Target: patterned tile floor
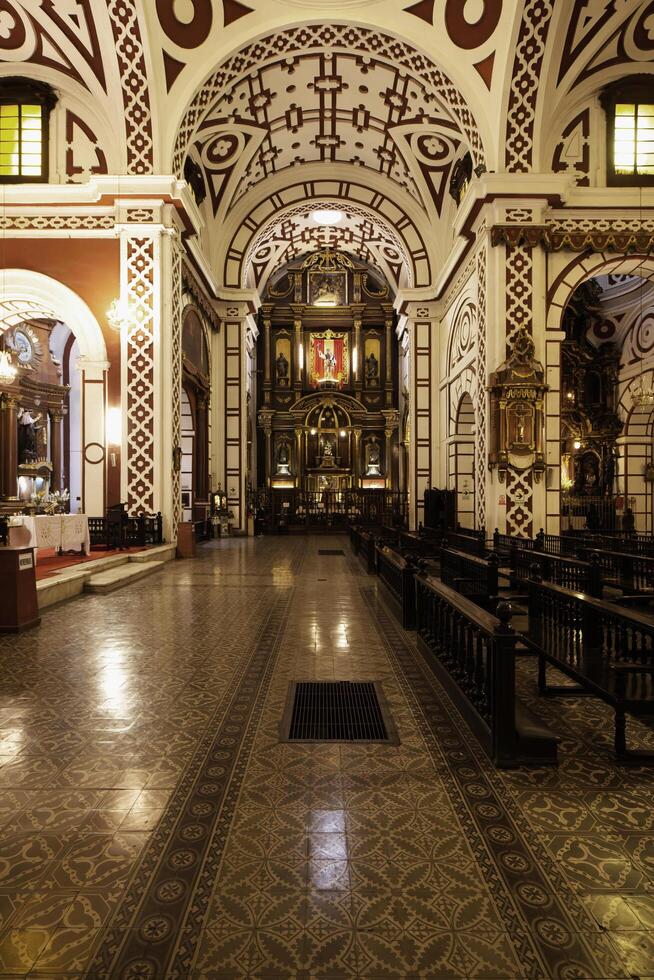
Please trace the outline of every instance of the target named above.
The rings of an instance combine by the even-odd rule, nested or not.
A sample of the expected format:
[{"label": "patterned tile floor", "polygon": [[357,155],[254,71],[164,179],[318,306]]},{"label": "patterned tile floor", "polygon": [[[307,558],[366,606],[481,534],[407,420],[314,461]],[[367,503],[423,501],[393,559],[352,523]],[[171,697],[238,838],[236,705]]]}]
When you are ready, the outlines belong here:
[{"label": "patterned tile floor", "polygon": [[[498,773],[489,765],[417,651],[412,634],[403,634],[387,611],[383,593],[350,555],[346,538],[279,538],[208,544],[196,561],[171,564],[155,577],[111,596],[86,597],[45,613],[41,628],[17,639],[0,637],[0,977],[92,977],[123,980],[261,978],[580,978],[654,977],[654,771],[616,768],[611,757],[611,717],[601,704],[585,699],[537,702],[532,663],[520,664],[520,687],[563,736],[559,768]],[[380,679],[401,738],[400,746],[280,744],[278,728],[291,679]],[[344,548],[344,557],[318,556],[318,548]]]}]

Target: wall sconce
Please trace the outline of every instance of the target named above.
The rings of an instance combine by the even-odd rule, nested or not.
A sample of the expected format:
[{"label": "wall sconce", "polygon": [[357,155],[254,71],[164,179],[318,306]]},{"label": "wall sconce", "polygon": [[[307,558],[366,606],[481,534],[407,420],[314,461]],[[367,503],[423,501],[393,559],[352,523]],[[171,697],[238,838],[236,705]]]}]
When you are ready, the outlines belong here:
[{"label": "wall sconce", "polygon": [[581,442],[577,440],[576,440],[573,445],[575,450],[579,450],[581,447]]},{"label": "wall sconce", "polygon": [[111,407],[106,410],[106,420],[105,425],[106,439],[108,446],[120,447],[122,442],[122,415],[120,407]]},{"label": "wall sconce", "polygon": [[345,438],[347,434],[346,430],[342,429],[341,431],[340,429],[340,436],[341,438]]}]

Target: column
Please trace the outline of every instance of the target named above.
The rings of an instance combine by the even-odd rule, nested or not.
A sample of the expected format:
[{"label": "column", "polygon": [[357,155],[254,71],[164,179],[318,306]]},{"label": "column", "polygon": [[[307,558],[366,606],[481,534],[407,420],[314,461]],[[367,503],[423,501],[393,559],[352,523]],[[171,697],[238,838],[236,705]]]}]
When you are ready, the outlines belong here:
[{"label": "column", "polygon": [[385,360],[386,364],[385,373],[385,403],[387,407],[392,406],[393,402],[392,379],[393,357],[393,349],[392,345],[393,333],[393,311],[391,305],[381,304],[386,315],[385,322]]},{"label": "column", "polygon": [[262,307],[264,331],[264,369],[263,392],[264,405],[268,406],[271,402],[271,391],[272,387],[271,372],[272,357],[271,344],[271,334],[272,324],[271,319],[273,306],[267,304]]},{"label": "column", "polygon": [[303,434],[303,427],[298,425],[295,430],[296,454],[295,477],[295,484],[296,488],[301,488],[302,484],[302,475],[304,471]]},{"label": "column", "polygon": [[[246,489],[249,476],[248,449],[248,400],[249,356],[256,330],[249,303],[237,300],[232,303],[220,303],[218,307],[221,323],[224,357],[224,439],[222,472],[228,505],[233,514],[233,526],[237,534],[247,534],[247,512]],[[270,454],[268,450],[268,461],[269,473],[271,467]]]},{"label": "column", "polygon": [[404,323],[400,323],[400,330],[406,329],[408,333],[409,349],[409,425],[411,437],[409,456],[408,492],[409,498],[409,520],[411,528],[415,528],[420,522],[424,523],[424,496],[425,490],[438,484],[439,480],[437,455],[438,447],[438,401],[434,393],[438,364],[439,323],[437,304],[409,302],[404,305],[403,313]]},{"label": "column", "polygon": [[50,412],[50,461],[53,467],[51,483],[51,490],[60,492],[62,479],[62,428],[61,426],[63,415],[56,412]]},{"label": "column", "polygon": [[272,445],[272,427],[273,413],[269,411],[261,411],[258,416],[258,425],[263,430],[265,438],[265,486],[270,488],[273,472]]},{"label": "column", "polygon": [[176,462],[181,442],[181,380],[182,370],[181,337],[182,295],[180,224],[175,209],[156,200],[149,209],[120,207],[121,267],[121,299],[128,312],[121,334],[123,441],[121,481],[121,496],[131,512],[162,513],[166,541],[176,541],[177,525],[181,517],[181,496],[180,475]]},{"label": "column", "polygon": [[357,398],[360,400],[362,396],[364,359],[364,351],[362,347],[361,334],[362,316],[364,305],[353,305],[352,308],[354,319],[353,323],[354,327],[354,347],[357,353],[357,358],[356,369],[354,373],[355,393]]},{"label": "column", "polygon": [[397,431],[399,427],[399,414],[397,410],[392,409],[383,411],[385,422],[385,480],[387,489],[393,489],[393,479],[395,470],[393,456],[394,435]]},{"label": "column", "polygon": [[354,456],[353,463],[354,485],[355,488],[359,488],[361,484],[361,461],[360,457],[361,451],[361,441],[362,429],[357,427],[358,428],[354,428]]},{"label": "column", "polygon": [[18,440],[17,429],[17,416],[18,402],[16,398],[8,394],[3,394],[0,399],[0,424],[2,428],[2,445],[3,449],[1,462],[2,472],[2,494],[4,499],[13,500],[17,499]]},{"label": "column", "polygon": [[303,383],[303,369],[301,361],[301,354],[300,350],[302,343],[302,317],[304,306],[300,305],[291,305],[291,309],[294,317],[293,370],[293,386],[298,395],[301,391]]}]

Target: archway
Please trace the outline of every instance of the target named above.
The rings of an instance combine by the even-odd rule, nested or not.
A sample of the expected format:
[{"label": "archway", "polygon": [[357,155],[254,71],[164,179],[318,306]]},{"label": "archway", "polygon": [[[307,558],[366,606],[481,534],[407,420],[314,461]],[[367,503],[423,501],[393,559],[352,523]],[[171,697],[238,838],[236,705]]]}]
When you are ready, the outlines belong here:
[{"label": "archway", "polygon": [[[71,510],[97,515],[105,512],[106,411],[105,377],[108,366],[105,341],[97,320],[85,302],[63,283],[40,273],[12,268],[3,273],[0,300],[0,342],[6,349],[13,349],[13,357],[28,368],[43,364],[49,378],[70,389],[61,406],[61,413],[46,399],[40,412],[42,395],[34,385],[21,385],[20,371],[15,385],[6,387],[5,392],[14,408],[6,413],[3,440],[3,456],[7,470],[3,482],[4,495],[14,496],[13,476],[8,469],[18,462],[18,434],[25,438],[28,426],[34,439],[34,426],[39,427],[38,444],[29,447],[30,456],[50,464],[51,472],[48,478],[52,489],[61,489],[65,482],[71,494]],[[17,427],[19,413],[29,421],[24,432]]]},{"label": "archway", "polygon": [[451,472],[457,497],[457,518],[462,527],[475,528],[476,500],[475,471],[475,443],[476,423],[473,402],[469,393],[465,391],[460,400],[456,417],[455,440],[450,444],[451,462]]},{"label": "archway", "polygon": [[601,253],[573,259],[561,272],[549,292],[548,330],[557,330],[556,339],[561,342],[560,355],[553,344],[547,344],[550,385],[549,405],[555,397],[559,399],[560,441],[556,448],[551,440],[548,447],[548,515],[561,514],[560,528],[600,527],[606,529],[621,529],[627,508],[632,508],[638,530],[651,529],[653,504],[648,466],[652,459],[651,405],[642,404],[642,389],[651,388],[654,363],[654,259],[644,255],[625,256]]},{"label": "archway", "polygon": [[211,393],[209,347],[202,319],[195,306],[189,306],[184,310],[182,332],[182,350],[183,362],[181,418],[182,453],[182,503],[185,520],[206,520],[210,510],[209,493],[209,426]]}]

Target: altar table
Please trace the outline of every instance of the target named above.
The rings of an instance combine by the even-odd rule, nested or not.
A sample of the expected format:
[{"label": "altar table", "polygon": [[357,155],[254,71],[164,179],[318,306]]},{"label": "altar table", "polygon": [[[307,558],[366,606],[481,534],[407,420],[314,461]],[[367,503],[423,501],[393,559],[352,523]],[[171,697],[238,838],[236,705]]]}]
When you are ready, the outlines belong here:
[{"label": "altar table", "polygon": [[87,555],[90,551],[90,540],[88,518],[84,515],[57,514],[59,515],[41,515],[16,517],[10,520],[9,533],[9,544],[14,547],[33,547],[37,549],[54,548],[58,551],[76,551]]}]

